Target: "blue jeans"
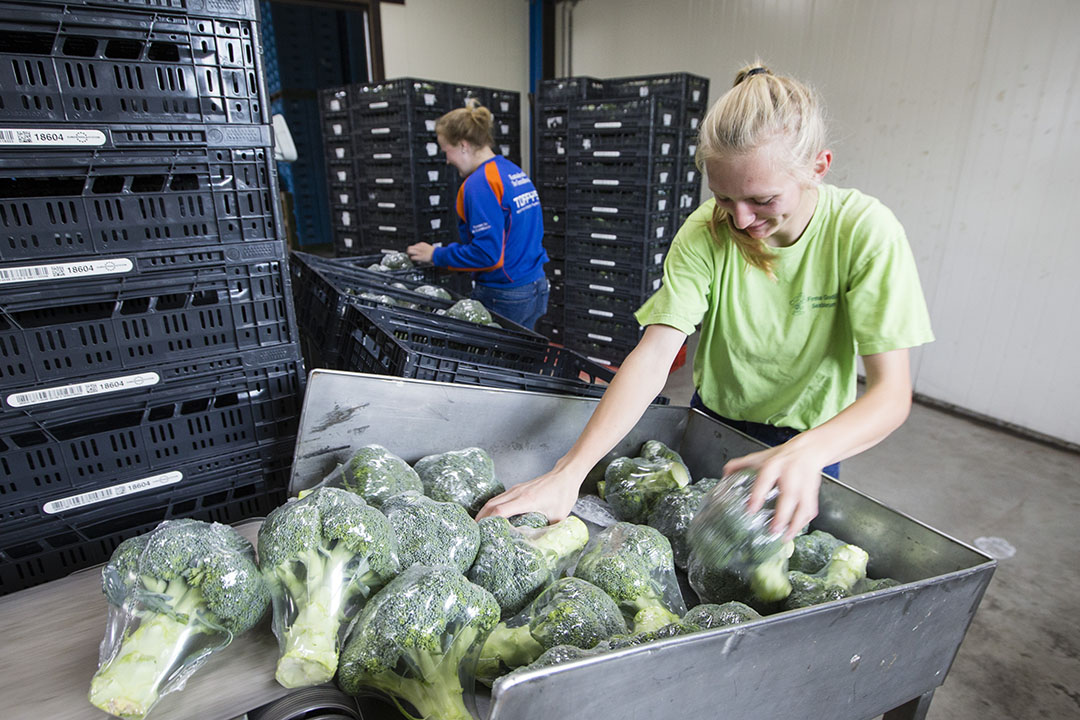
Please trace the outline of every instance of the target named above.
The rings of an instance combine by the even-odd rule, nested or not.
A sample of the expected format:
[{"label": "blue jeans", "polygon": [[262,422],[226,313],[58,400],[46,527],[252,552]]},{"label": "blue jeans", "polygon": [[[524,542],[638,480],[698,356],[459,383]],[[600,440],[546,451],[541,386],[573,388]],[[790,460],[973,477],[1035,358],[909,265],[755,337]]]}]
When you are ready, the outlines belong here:
[{"label": "blue jeans", "polygon": [[[792,428],[778,427],[760,423],[730,419],[722,416],[705,406],[701,400],[699,394],[695,391],[691,399],[691,407],[700,410],[709,416],[766,444],[770,446],[780,445],[801,432]],[[834,478],[839,478],[840,463],[838,462],[824,468],[821,472]]]},{"label": "blue jeans", "polygon": [[528,284],[516,287],[502,288],[486,285],[476,284],[471,294],[472,298],[479,301],[489,310],[532,330],[539,318],[546,314],[550,290],[549,280],[545,277]]}]

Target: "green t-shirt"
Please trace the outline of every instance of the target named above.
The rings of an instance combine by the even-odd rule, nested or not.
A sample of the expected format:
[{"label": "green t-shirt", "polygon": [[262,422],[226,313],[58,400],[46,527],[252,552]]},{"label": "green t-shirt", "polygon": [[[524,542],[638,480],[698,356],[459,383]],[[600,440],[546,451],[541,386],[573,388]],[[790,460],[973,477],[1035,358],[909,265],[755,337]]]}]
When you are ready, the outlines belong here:
[{"label": "green t-shirt", "polygon": [[717,244],[707,227],[716,201],[710,199],[690,216],[674,239],[665,261],[663,285],[635,314],[641,325],[666,324],[690,335],[700,323],[702,333],[694,360],[693,380],[704,405],[729,418],[803,430],[822,424],[853,402],[856,396],[857,356],[917,346],[933,340],[928,313],[910,248],[900,222],[882,203],[855,190],[820,185],[815,213],[800,239],[789,247],[769,248],[778,257],[773,266],[776,280],[747,264],[729,237]]}]

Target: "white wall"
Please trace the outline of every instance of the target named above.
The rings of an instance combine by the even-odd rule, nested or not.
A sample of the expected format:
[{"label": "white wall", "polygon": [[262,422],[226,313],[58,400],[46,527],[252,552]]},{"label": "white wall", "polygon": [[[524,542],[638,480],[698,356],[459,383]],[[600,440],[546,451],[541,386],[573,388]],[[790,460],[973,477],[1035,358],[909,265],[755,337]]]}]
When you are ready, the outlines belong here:
[{"label": "white wall", "polygon": [[408,77],[518,91],[522,93],[522,153],[526,162],[528,157],[528,78],[529,6],[527,0],[407,0],[404,5],[381,3],[385,74],[387,78]]},{"label": "white wall", "polygon": [[820,90],[830,111],[835,159],[830,182],[859,188],[885,201],[905,224],[917,261],[938,340],[913,354],[916,393],[1073,443],[1080,443],[1080,241],[1071,223],[1080,201],[1080,2],[1073,0],[949,0],[664,0],[580,0],[572,14],[571,73],[601,77],[687,71],[710,77],[712,99],[727,89],[737,67],[759,55],[775,69],[808,81]]}]

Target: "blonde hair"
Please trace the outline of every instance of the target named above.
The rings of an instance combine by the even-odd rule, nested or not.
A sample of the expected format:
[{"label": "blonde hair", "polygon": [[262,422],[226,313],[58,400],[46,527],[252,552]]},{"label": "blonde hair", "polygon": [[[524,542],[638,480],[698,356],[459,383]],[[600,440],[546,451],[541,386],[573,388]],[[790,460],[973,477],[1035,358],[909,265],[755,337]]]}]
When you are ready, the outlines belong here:
[{"label": "blonde hair", "polygon": [[[696,160],[698,168],[704,172],[706,161],[715,158],[748,153],[778,137],[788,139],[786,146],[790,153],[788,166],[793,176],[809,185],[812,181],[814,164],[820,152],[828,146],[824,110],[816,94],[810,87],[790,77],[778,76],[759,61],[739,69],[732,87],[711,106],[701,125]],[[708,224],[714,238],[720,243],[720,228],[726,224],[731,237],[748,264],[772,275],[772,264],[776,256],[768,250],[764,242],[753,238],[735,227],[728,213],[717,205]]]},{"label": "blonde hair", "polygon": [[479,104],[475,98],[469,98],[464,106],[451,111],[440,117],[436,124],[436,133],[444,138],[450,145],[455,145],[464,140],[477,148],[494,146],[492,131],[494,121],[491,111]]}]

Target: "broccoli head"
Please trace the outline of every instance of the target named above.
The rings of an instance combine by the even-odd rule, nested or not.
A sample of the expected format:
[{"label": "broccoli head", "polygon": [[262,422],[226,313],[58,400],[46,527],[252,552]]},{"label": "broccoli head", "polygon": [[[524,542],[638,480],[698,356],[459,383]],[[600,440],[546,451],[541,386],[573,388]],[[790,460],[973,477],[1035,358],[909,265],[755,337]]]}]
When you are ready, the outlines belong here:
[{"label": "broccoli head", "polygon": [[654,630],[664,625],[678,621],[685,610],[675,577],[671,547],[666,538],[653,528],[619,521],[601,532],[593,545],[581,557],[574,572],[574,576],[587,580],[602,589],[618,603],[633,632]]},{"label": "broccoli head", "polygon": [[645,523],[660,497],[673,490],[690,485],[690,476],[679,455],[657,440],[650,440],[643,445],[640,457],[617,457],[606,468],[603,481],[598,483],[598,490],[603,498],[608,502],[617,518],[628,522]]},{"label": "broccoli head", "polygon": [[413,292],[430,297],[449,301],[452,300],[451,294],[443,288],[425,284],[413,288]]},{"label": "broccoli head", "polygon": [[570,645],[587,649],[616,634],[626,634],[627,628],[619,607],[603,590],[580,578],[564,577],[551,584],[519,615],[507,622],[500,623],[490,634],[481,651],[477,677],[484,680],[491,680],[508,670],[532,663],[546,650],[559,645]]},{"label": "broccoli head", "polygon": [[91,681],[89,701],[104,711],[123,718],[143,718],[161,695],[177,685],[176,678],[188,676],[213,652],[225,647],[235,636],[247,631],[263,616],[270,602],[270,592],[256,565],[253,546],[230,526],[193,520],[172,520],[163,522],[150,533],[123,541],[103,569],[103,590],[110,602],[110,624],[121,623],[122,639],[107,649],[107,654]]},{"label": "broccoli head", "polygon": [[698,626],[678,620],[673,622],[650,629],[638,631],[632,634],[612,637],[608,642],[609,650],[615,650],[637,646],[669,638],[697,632],[702,629]]},{"label": "broccoli head", "polygon": [[588,543],[588,529],[581,520],[573,515],[554,525],[539,528],[514,528],[506,518],[492,516],[481,519],[478,523],[480,531],[480,546],[475,560],[468,573],[469,580],[492,592],[502,609],[502,618],[508,618],[518,613],[545,587],[556,579],[561,572]]},{"label": "broccoli head", "polygon": [[465,661],[473,661],[487,634],[499,622],[499,607],[490,593],[472,583],[450,566],[432,567],[416,564],[400,574],[375,595],[363,609],[342,652],[338,681],[344,692],[355,695],[366,687],[381,691],[390,696],[405,714],[423,720],[472,720],[465,704],[459,670]]},{"label": "broccoli head", "polygon": [[789,580],[793,589],[784,601],[784,609],[795,609],[823,603],[849,596],[858,583],[865,578],[868,555],[862,548],[851,544],[841,544],[832,551],[831,556],[825,566],[815,574],[793,571],[789,573]]},{"label": "broccoli head", "polygon": [[692,552],[688,562],[687,575],[690,584],[703,603],[724,603],[730,601],[738,601],[749,605],[762,614],[768,614],[782,610],[781,601],[792,591],[786,565],[794,543],[781,543],[781,547],[773,554],[752,567],[748,573],[738,572],[731,567],[719,566],[706,562]]},{"label": "broccoli head", "polygon": [[356,494],[339,488],[319,487],[300,500],[289,502],[270,513],[259,532],[258,543],[261,569],[272,590],[274,605],[274,630],[283,646],[276,673],[277,680],[285,687],[299,687],[327,682],[332,678],[337,666],[340,635],[368,596],[399,571],[396,537],[388,519]]},{"label": "broccoli head", "polygon": [[398,493],[413,490],[422,493],[424,488],[416,471],[403,460],[382,446],[373,444],[359,448],[348,461],[342,471],[342,486],[364,498],[371,505],[379,509],[386,499]]},{"label": "broccoli head", "polygon": [[668,538],[671,544],[676,567],[686,569],[689,557],[689,549],[686,536],[690,523],[700,507],[707,492],[720,481],[715,478],[704,478],[691,485],[671,490],[659,497],[649,515],[647,524],[655,528]]},{"label": "broccoli head", "polygon": [[480,301],[472,299],[466,298],[458,301],[448,309],[445,314],[450,317],[478,324],[491,324],[493,320],[489,312]]},{"label": "broccoli head", "polygon": [[476,522],[461,505],[449,502],[439,502],[414,491],[408,491],[391,497],[382,504],[382,510],[393,528],[397,538],[401,567],[406,569],[417,563],[425,565],[452,565],[464,574],[474,562],[480,542],[480,531]]},{"label": "broccoli head", "polygon": [[405,252],[398,251],[384,253],[379,263],[385,268],[391,270],[397,270],[413,268],[414,264]]},{"label": "broccoli head", "polygon": [[789,561],[789,570],[813,574],[822,570],[831,558],[834,551],[845,543],[829,533],[819,530],[815,530],[809,533],[795,537],[793,553]]},{"label": "broccoli head", "polygon": [[488,500],[506,489],[494,476],[494,462],[488,453],[480,448],[471,447],[465,449],[427,456],[416,462],[414,467],[422,483],[424,493],[435,500],[455,502],[465,507],[474,516]]},{"label": "broccoli head", "polygon": [[853,589],[852,594],[871,592],[879,590],[898,586],[902,583],[895,579],[886,577],[877,579],[866,578],[858,583]]},{"label": "broccoli head", "polygon": [[514,527],[529,527],[538,529],[543,528],[548,526],[549,522],[548,518],[542,513],[533,511],[508,518]]},{"label": "broccoli head", "polygon": [[691,608],[683,617],[683,623],[690,624],[702,629],[708,629],[733,625],[759,619],[763,616],[747,604],[736,601],[730,601],[722,604],[704,603]]}]

